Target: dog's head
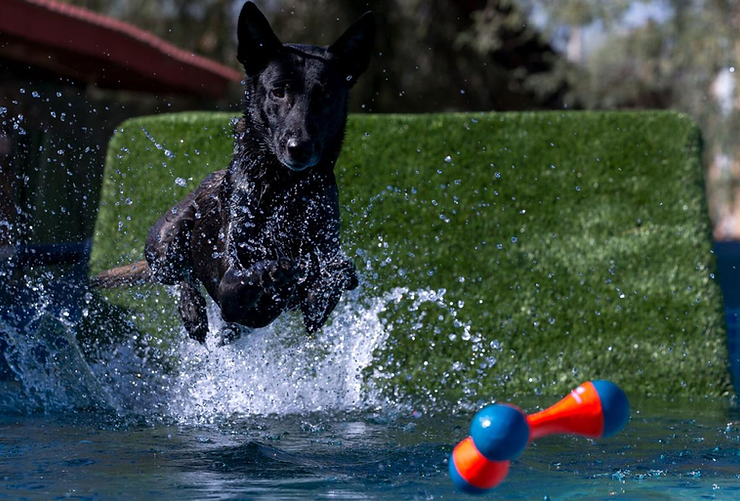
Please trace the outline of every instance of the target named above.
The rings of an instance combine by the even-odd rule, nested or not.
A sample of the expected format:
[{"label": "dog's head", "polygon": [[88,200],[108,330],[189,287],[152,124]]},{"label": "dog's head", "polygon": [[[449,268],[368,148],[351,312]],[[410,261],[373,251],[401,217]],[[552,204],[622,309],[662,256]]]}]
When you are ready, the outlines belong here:
[{"label": "dog's head", "polygon": [[255,139],[283,165],[294,171],[302,171],[317,164],[328,156],[336,157],[342,138],[346,121],[348,92],[368,66],[371,54],[375,30],[374,15],[368,11],[334,43],[327,47],[287,44],[282,44],[273,32],[267,20],[253,2],[247,2],[242,9],[238,22],[238,59],[246,70],[246,112],[250,125],[250,134],[261,136]]}]

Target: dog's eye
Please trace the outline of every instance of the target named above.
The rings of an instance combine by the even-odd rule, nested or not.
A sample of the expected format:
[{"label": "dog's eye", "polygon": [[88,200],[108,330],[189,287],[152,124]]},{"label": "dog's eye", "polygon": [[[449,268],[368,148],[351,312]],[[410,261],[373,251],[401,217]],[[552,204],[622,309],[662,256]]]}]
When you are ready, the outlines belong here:
[{"label": "dog's eye", "polygon": [[271,96],[277,99],[281,99],[285,98],[286,93],[284,88],[276,88],[271,90]]}]

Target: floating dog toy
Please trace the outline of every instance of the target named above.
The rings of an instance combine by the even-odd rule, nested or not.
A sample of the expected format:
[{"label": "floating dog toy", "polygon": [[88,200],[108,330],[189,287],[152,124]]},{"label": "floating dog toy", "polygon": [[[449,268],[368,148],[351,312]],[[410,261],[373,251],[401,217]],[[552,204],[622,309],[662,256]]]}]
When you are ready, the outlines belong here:
[{"label": "floating dog toy", "polygon": [[584,383],[555,405],[528,417],[516,406],[505,404],[488,405],[475,415],[471,424],[470,435],[455,447],[449,461],[449,471],[453,484],[462,491],[473,493],[482,493],[495,487],[504,480],[509,470],[510,461],[518,457],[528,444],[535,439],[554,434],[572,434],[593,438],[610,437],[619,432],[629,420],[630,409],[626,394],[616,385],[608,381],[598,380]]}]

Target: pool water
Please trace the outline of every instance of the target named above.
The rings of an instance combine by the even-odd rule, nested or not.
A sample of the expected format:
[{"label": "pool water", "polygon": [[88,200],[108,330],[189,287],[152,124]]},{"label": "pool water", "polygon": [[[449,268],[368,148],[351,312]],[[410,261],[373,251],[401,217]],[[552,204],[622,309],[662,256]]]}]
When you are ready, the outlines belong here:
[{"label": "pool water", "polygon": [[[389,396],[365,381],[375,350],[383,346],[389,327],[382,314],[400,304],[413,313],[423,304],[446,312],[445,291],[397,289],[365,299],[350,295],[341,303],[331,322],[315,336],[307,339],[287,316],[226,346],[215,345],[221,326],[214,311],[208,345],[202,346],[181,333],[169,348],[140,347],[133,339],[119,340],[85,356],[74,333],[78,327],[65,312],[40,300],[26,300],[24,313],[0,322],[0,335],[10,371],[0,384],[0,499],[339,499],[464,499],[470,496],[456,492],[448,477],[448,458],[455,444],[465,437],[474,411],[497,396],[470,394],[467,401],[447,402],[431,396],[421,405],[414,405],[402,396]],[[618,436],[598,441],[576,437],[547,437],[534,442],[512,465],[507,480],[485,496],[494,499],[740,499],[740,412],[727,400],[666,401],[631,397],[632,419]],[[533,396],[512,401],[530,413],[554,404],[557,398]],[[167,369],[167,360],[177,360],[177,370]]]},{"label": "pool water", "polygon": [[[410,409],[258,416],[234,415],[215,424],[186,424],[116,416],[106,412],[24,413],[13,411],[18,389],[7,384],[1,395],[3,412],[0,416],[0,499],[271,499],[461,499],[469,496],[455,492],[447,475],[447,460],[454,444],[464,437],[472,414],[423,413]],[[507,480],[486,496],[495,499],[740,499],[740,414],[723,401],[696,401],[632,400],[633,417],[623,432],[615,437],[598,441],[574,437],[547,437],[530,446],[512,465]],[[523,408],[531,412],[555,402],[527,401]]]}]

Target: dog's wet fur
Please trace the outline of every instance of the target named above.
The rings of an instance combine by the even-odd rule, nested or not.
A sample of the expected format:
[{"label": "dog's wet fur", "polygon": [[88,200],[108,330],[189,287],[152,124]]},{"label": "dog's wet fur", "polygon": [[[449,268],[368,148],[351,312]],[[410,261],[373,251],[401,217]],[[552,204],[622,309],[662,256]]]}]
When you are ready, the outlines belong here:
[{"label": "dog's wet fur", "polygon": [[[223,320],[252,328],[267,326],[285,310],[300,308],[307,331],[312,334],[324,324],[344,291],[353,289],[358,285],[354,265],[341,251],[338,192],[333,169],[342,145],[347,116],[348,92],[369,64],[376,25],[372,13],[366,13],[330,47],[282,44],[272,31],[267,20],[252,2],[245,3],[238,20],[238,58],[246,70],[245,110],[235,129],[235,153],[228,169],[208,175],[195,190],[169,211],[152,227],[146,242],[145,254],[147,266],[139,266],[138,277],[180,287],[179,311],[189,336],[204,343],[208,329],[206,304],[201,285],[219,306]],[[98,282],[105,285],[106,277],[101,275]]]}]

